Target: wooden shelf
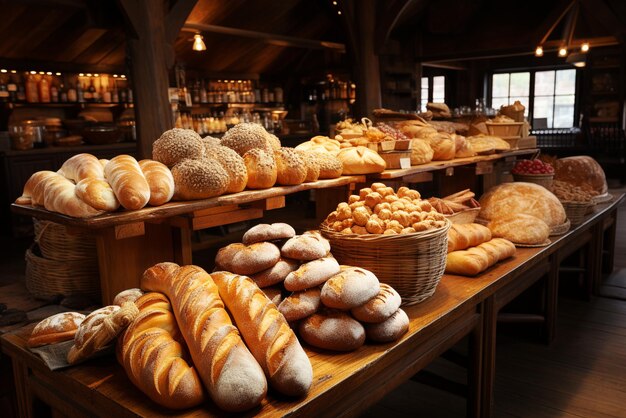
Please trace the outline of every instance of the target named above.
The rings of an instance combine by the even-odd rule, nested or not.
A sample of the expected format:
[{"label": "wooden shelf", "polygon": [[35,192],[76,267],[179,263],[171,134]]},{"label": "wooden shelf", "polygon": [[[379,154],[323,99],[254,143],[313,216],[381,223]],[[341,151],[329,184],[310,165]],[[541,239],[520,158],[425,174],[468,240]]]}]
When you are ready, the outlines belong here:
[{"label": "wooden shelf", "polygon": [[6,107],[9,109],[18,108],[30,108],[34,107],[39,108],[108,108],[120,107],[129,108],[134,108],[134,103],[101,103],[79,102],[74,102],[72,103],[6,103]]}]

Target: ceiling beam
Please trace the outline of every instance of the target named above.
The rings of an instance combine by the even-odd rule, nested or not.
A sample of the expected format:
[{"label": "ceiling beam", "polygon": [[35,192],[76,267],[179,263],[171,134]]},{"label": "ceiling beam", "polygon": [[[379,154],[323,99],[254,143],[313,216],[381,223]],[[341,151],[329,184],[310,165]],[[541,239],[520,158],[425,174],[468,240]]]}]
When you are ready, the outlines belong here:
[{"label": "ceiling beam", "polygon": [[201,32],[216,33],[239,37],[253,38],[270,44],[288,47],[293,47],[311,49],[328,49],[343,53],[345,53],[345,44],[327,41],[315,40],[281,35],[243,29],[214,25],[205,24],[194,22],[187,22],[183,27],[182,31],[193,32]]},{"label": "ceiling beam", "polygon": [[376,51],[380,52],[384,47],[391,33],[402,16],[416,1],[424,1],[422,0],[396,0],[386,3],[391,3],[377,21],[375,32]]},{"label": "ceiling beam", "polygon": [[197,3],[198,0],[178,0],[170,9],[166,17],[166,27],[165,31],[166,39],[169,43],[173,43],[178,35],[189,15]]}]

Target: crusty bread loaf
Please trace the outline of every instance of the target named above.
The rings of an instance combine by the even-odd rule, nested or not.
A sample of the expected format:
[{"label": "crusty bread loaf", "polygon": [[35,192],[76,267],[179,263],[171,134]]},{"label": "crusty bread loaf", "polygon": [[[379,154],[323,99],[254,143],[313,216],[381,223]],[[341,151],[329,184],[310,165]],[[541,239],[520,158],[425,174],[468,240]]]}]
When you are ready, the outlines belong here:
[{"label": "crusty bread loaf", "polygon": [[202,158],[198,159],[188,159],[182,160],[171,169],[175,184],[175,198],[179,200],[187,200],[204,199],[221,195],[226,192],[230,181],[230,177],[220,164],[216,160],[209,158]]},{"label": "crusty bread loaf", "polygon": [[119,208],[120,204],[110,184],[104,179],[93,177],[87,177],[80,181],[76,185],[75,192],[77,197],[97,210],[110,211],[114,211]]},{"label": "crusty bread loaf", "polygon": [[57,343],[72,340],[74,337],[80,324],[85,319],[85,315],[75,312],[63,312],[48,317],[38,323],[32,331],[28,341],[28,346],[32,348],[44,345]]},{"label": "crusty bread loaf", "polygon": [[167,298],[162,293],[152,292],[144,295],[135,301],[140,313],[121,336],[118,339],[117,345],[118,359],[123,366],[130,380],[142,391],[158,404],[173,409],[182,409],[196,406],[203,402],[205,397],[201,381],[195,369],[184,360],[188,357],[186,350],[180,342],[181,338],[179,329]]},{"label": "crusty bread loaf", "polygon": [[327,280],[322,287],[321,296],[321,300],[324,305],[328,307],[343,310],[348,310],[363,305],[376,296],[380,290],[380,284],[378,279],[373,273],[368,270],[356,267],[343,267],[339,273]]},{"label": "crusty bread loaf", "polygon": [[336,155],[343,165],[343,170],[342,174],[346,175],[351,174],[364,174],[379,173],[385,170],[386,166],[385,160],[375,151],[363,146],[356,146],[358,147],[345,148]]},{"label": "crusty bread loaf", "polygon": [[283,291],[282,287],[279,285],[275,286],[273,286],[262,288],[262,290],[265,294],[277,307],[282,303],[283,299],[282,293]]},{"label": "crusty bread loaf", "polygon": [[303,264],[296,270],[288,274],[284,281],[284,287],[289,291],[300,291],[318,286],[324,283],[340,271],[339,265],[336,259],[332,257],[324,257]]},{"label": "crusty bread loaf", "polygon": [[306,180],[307,174],[307,165],[300,153],[292,148],[283,147],[273,152],[277,168],[277,178],[276,183],[280,185],[297,185],[302,183]]},{"label": "crusty bread loaf", "polygon": [[220,249],[217,253],[215,261],[216,267],[236,274],[249,275],[261,272],[275,265],[280,258],[280,250],[274,244],[267,242],[259,242],[248,246],[241,243],[234,243]]},{"label": "crusty bread loaf", "polygon": [[361,322],[374,323],[380,323],[390,318],[399,308],[401,304],[401,297],[391,286],[385,283],[380,283],[380,289],[378,295],[377,295],[364,304],[351,309],[352,315]]},{"label": "crusty bread loaf", "polygon": [[288,274],[298,269],[300,263],[296,261],[285,258],[280,258],[274,266],[255,274],[250,275],[250,277],[259,287],[263,289],[267,287],[275,285],[284,281]]},{"label": "crusty bread loaf", "polygon": [[141,289],[137,288],[130,288],[132,289],[127,289],[118,293],[114,298],[112,304],[120,306],[127,302],[134,302],[141,297],[145,293]]},{"label": "crusty bread loaf", "polygon": [[490,229],[482,225],[474,223],[469,224],[452,224],[448,232],[448,252],[459,250],[463,250],[467,248],[476,246],[491,239],[491,233]]},{"label": "crusty bread loaf", "polygon": [[371,323],[365,324],[365,331],[368,340],[375,342],[391,342],[397,340],[408,331],[409,325],[409,319],[406,313],[402,309],[398,309],[393,315],[383,322],[377,323]]},{"label": "crusty bread loaf", "polygon": [[104,179],[104,175],[103,166],[95,156],[87,153],[82,153],[73,156],[66,160],[58,172],[60,174],[76,183],[86,178],[95,178]]},{"label": "crusty bread loaf", "polygon": [[164,132],[153,144],[153,150],[152,155],[153,159],[162,163],[171,168],[185,159],[197,159],[203,157],[204,153],[204,146],[200,137],[194,130],[175,128]]},{"label": "crusty bread loaf", "polygon": [[318,163],[317,154],[312,152],[308,152],[297,150],[302,158],[305,164],[306,170],[307,168],[307,173],[305,178],[305,182],[313,182],[318,180],[320,175],[320,164]]},{"label": "crusty bread loaf", "polygon": [[476,155],[476,153],[473,149],[471,144],[463,135],[452,134],[455,141],[455,158],[464,158],[471,157]]},{"label": "crusty bread loaf", "polygon": [[139,165],[149,185],[150,191],[150,195],[149,204],[153,206],[159,206],[168,202],[172,199],[175,189],[175,183],[170,169],[164,164],[154,160],[146,159],[139,161]]},{"label": "crusty bread loaf", "polygon": [[428,137],[429,144],[433,150],[433,161],[441,161],[450,160],[455,158],[456,149],[456,145],[454,140],[449,133],[440,132],[435,135],[432,135]]},{"label": "crusty bread loaf", "polygon": [[218,289],[210,275],[198,266],[188,266],[180,267],[173,263],[160,263],[144,271],[141,283],[142,289],[164,293],[170,299],[175,317],[186,342],[194,364],[212,399],[222,409],[233,412],[248,410],[260,404],[267,391],[267,382],[261,368],[241,339],[236,327],[232,323],[219,296]]},{"label": "crusty bread loaf", "polygon": [[495,219],[488,223],[488,227],[494,237],[504,238],[516,244],[532,245],[543,244],[547,241],[550,234],[550,229],[544,221],[532,215],[519,213]]},{"label": "crusty bread loaf", "polygon": [[302,235],[297,235],[289,239],[281,248],[281,254],[285,257],[302,261],[309,261],[324,257],[328,254],[330,247],[327,240],[318,234],[304,234]]},{"label": "crusty bread loaf", "polygon": [[293,322],[307,317],[317,312],[321,304],[320,295],[321,292],[319,286],[306,290],[295,292],[285,298],[278,306],[278,308],[288,322]]},{"label": "crusty bread loaf", "polygon": [[592,190],[601,195],[608,191],[605,173],[599,163],[591,157],[587,156],[572,156],[558,159],[555,164],[555,173],[554,180],[564,181],[587,190]]},{"label": "crusty bread loaf", "polygon": [[254,226],[244,233],[242,240],[242,244],[249,245],[257,242],[278,240],[292,238],[295,234],[295,230],[289,224],[283,223],[263,224],[263,223]]},{"label": "crusty bread loaf", "polygon": [[329,153],[322,153],[316,152],[316,160],[320,168],[319,179],[329,179],[336,178],[341,176],[343,172],[343,165],[341,161],[334,155]]},{"label": "crusty bread loaf", "polygon": [[125,208],[131,210],[141,209],[147,204],[150,198],[150,187],[137,161],[132,156],[126,155],[118,155],[109,161],[105,168],[105,176],[121,205]]},{"label": "crusty bread loaf", "polygon": [[215,272],[212,276],[219,289],[220,295],[231,314],[249,348],[263,369],[272,387],[282,393],[291,396],[305,396],[312,383],[313,373],[311,364],[294,333],[283,316],[275,306],[250,278],[236,275],[226,272]]},{"label": "crusty bread loaf", "polygon": [[515,254],[515,245],[509,241],[502,238],[492,238],[494,239],[481,244],[476,247],[471,247],[466,250],[455,251],[448,253],[445,273],[473,276],[485,270],[497,262],[512,256]]},{"label": "crusty bread loaf", "polygon": [[429,141],[422,139],[417,138],[411,140],[411,158],[410,156],[412,166],[417,165],[424,164],[432,161],[434,155],[434,151],[430,145]]},{"label": "crusty bread loaf", "polygon": [[276,162],[273,156],[269,151],[262,149],[249,149],[243,156],[248,175],[247,187],[251,189],[259,189],[270,188],[276,183],[277,177],[277,167]]},{"label": "crusty bread loaf", "polygon": [[316,313],[301,321],[299,325],[299,334],[306,343],[319,348],[336,351],[352,351],[362,346],[365,340],[365,332],[364,327],[347,313],[339,311],[325,309]]},{"label": "crusty bread loaf", "polygon": [[248,182],[248,172],[243,157],[238,154],[232,149],[221,145],[210,147],[205,146],[205,155],[218,161],[229,176],[229,183],[226,189],[226,193],[236,193],[244,190]]},{"label": "crusty bread loaf", "polygon": [[57,173],[48,172],[45,174],[36,178],[38,181],[33,188],[32,201],[32,205],[43,205],[47,210],[60,213],[69,216],[83,218],[100,215],[105,212],[96,209],[79,199],[76,194],[76,186],[72,181]]}]

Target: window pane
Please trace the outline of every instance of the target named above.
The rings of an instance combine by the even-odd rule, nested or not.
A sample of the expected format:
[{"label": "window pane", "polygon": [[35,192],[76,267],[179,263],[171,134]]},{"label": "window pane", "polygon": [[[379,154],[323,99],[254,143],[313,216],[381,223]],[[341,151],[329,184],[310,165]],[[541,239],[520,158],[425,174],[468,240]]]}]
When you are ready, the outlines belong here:
[{"label": "window pane", "polygon": [[539,71],[535,73],[535,95],[554,95],[555,71]]},{"label": "window pane", "polygon": [[426,107],[428,100],[427,98],[422,98],[421,101],[421,106],[420,110],[423,112],[425,112],[427,110]]},{"label": "window pane", "polygon": [[492,97],[508,97],[509,93],[508,94],[509,80],[509,73],[505,74],[494,74],[492,78]]},{"label": "window pane", "polygon": [[576,82],[576,70],[573,69],[569,70],[560,70],[556,71],[556,89],[555,94],[565,94],[570,95],[575,94]]},{"label": "window pane", "polygon": [[542,96],[534,98],[534,112],[533,119],[546,118],[547,120],[547,127],[549,128],[553,127],[552,121],[553,119],[553,96]]},{"label": "window pane", "polygon": [[529,96],[530,80],[530,72],[524,72],[522,73],[511,73],[510,82],[510,96]]},{"label": "window pane", "polygon": [[491,107],[494,109],[499,110],[501,106],[505,106],[509,104],[509,100],[507,97],[501,98],[494,97],[493,99],[492,97],[492,102]]},{"label": "window pane", "polygon": [[527,96],[512,97],[514,96],[510,97],[507,104],[511,105],[516,101],[520,101],[521,104],[525,107],[524,116],[528,116],[529,104],[529,97]]},{"label": "window pane", "polygon": [[433,101],[436,102],[441,102],[441,103],[445,102],[445,76],[437,76],[433,78]]},{"label": "window pane", "polygon": [[421,77],[421,88],[426,89],[428,89],[428,77]]},{"label": "window pane", "polygon": [[[565,95],[563,96],[556,96],[555,99],[554,122],[554,128],[561,128],[572,127],[574,123],[574,109],[575,95]],[[558,80],[558,74],[557,77]]]}]

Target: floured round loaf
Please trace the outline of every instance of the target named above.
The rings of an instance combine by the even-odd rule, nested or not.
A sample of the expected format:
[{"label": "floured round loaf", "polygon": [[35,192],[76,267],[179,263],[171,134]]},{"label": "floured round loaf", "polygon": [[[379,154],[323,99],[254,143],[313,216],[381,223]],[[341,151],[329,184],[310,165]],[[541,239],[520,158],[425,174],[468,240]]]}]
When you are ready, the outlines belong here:
[{"label": "floured round loaf", "polygon": [[328,279],[322,288],[321,295],[322,303],[327,307],[344,310],[355,308],[366,303],[377,295],[380,290],[380,284],[377,277],[371,271],[356,267],[344,268],[340,273]]},{"label": "floured round loaf", "polygon": [[418,139],[411,139],[411,166],[415,165],[424,164],[433,160],[434,152],[428,140]]},{"label": "floured round loaf", "polygon": [[248,175],[248,180],[247,187],[251,189],[259,189],[270,188],[276,183],[277,177],[277,166],[272,154],[266,150],[258,149],[251,149],[244,154],[243,156]]},{"label": "floured round loaf", "polygon": [[245,163],[242,157],[233,150],[227,147],[221,146],[214,146],[212,147],[205,148],[205,155],[218,161],[229,177],[229,182],[225,192],[230,193],[236,193],[244,190],[248,182],[248,175]]},{"label": "floured round loaf", "polygon": [[137,288],[132,288],[119,292],[115,297],[112,304],[114,305],[121,306],[127,302],[134,302],[141,297],[145,293],[141,289]]},{"label": "floured round loaf", "polygon": [[556,160],[555,166],[555,173],[554,180],[564,181],[587,190],[593,190],[601,195],[607,192],[608,188],[604,171],[598,162],[591,157],[587,156],[573,156]]},{"label": "floured round loaf", "polygon": [[230,181],[230,177],[220,164],[215,160],[208,158],[202,158],[200,159],[187,159],[182,161],[174,166],[171,171],[175,184],[175,197],[180,200],[187,200],[204,199],[221,195],[227,190]]},{"label": "floured round loaf", "polygon": [[273,152],[277,168],[277,178],[276,183],[282,185],[297,185],[302,183],[306,180],[307,174],[307,165],[300,153],[292,148],[283,147]]},{"label": "floured round loaf", "polygon": [[153,144],[153,151],[152,153],[153,159],[162,163],[171,168],[180,162],[185,159],[196,159],[201,158],[204,154],[204,146],[200,137],[194,130],[175,128],[164,132]]},{"label": "floured round loaf", "polygon": [[391,286],[385,283],[380,283],[380,290],[378,294],[363,305],[356,307],[351,310],[352,315],[359,321],[370,323],[379,323],[388,319],[400,308],[401,302],[401,297]]},{"label": "floured round loaf", "polygon": [[409,319],[406,313],[402,309],[398,309],[392,316],[383,322],[371,324],[365,324],[365,329],[368,340],[376,342],[389,342],[397,340],[408,331],[409,325]]},{"label": "floured round loaf", "polygon": [[217,254],[215,259],[216,267],[220,268],[226,271],[241,275],[251,275],[267,269],[275,265],[280,258],[280,251],[276,245],[266,242],[262,242],[247,246],[241,243],[234,243],[220,249]]},{"label": "floured round loaf", "polygon": [[79,326],[85,318],[85,315],[75,312],[63,312],[46,318],[37,324],[33,330],[28,340],[28,346],[32,348],[44,345],[58,343],[71,340],[73,339]]},{"label": "floured round loaf", "polygon": [[281,249],[281,254],[285,257],[303,261],[309,261],[324,257],[328,254],[330,246],[329,242],[319,234],[304,234],[302,235],[297,235],[285,242]]},{"label": "floured round loaf", "polygon": [[566,216],[564,208],[558,198],[544,187],[533,183],[519,182],[512,183],[504,183],[491,188],[486,193],[482,195],[479,201],[481,209],[478,217],[488,221],[500,219],[515,214],[525,214],[532,215],[542,220],[550,227],[554,227],[563,224],[566,220]]},{"label": "floured round loaf", "polygon": [[288,274],[285,279],[283,285],[289,291],[299,291],[312,288],[321,285],[340,271],[339,263],[332,257],[326,257],[314,260],[301,265],[297,270]]},{"label": "floured round loaf", "polygon": [[319,308],[321,303],[320,298],[320,290],[318,286],[307,290],[295,292],[285,298],[278,306],[278,308],[288,322],[293,322],[310,316],[316,312]]},{"label": "floured round loaf", "polygon": [[311,235],[316,236],[319,240],[319,241],[326,251],[327,254],[330,253],[331,249],[330,243],[327,239],[322,236],[319,230],[307,230],[301,235]]},{"label": "floured round loaf", "polygon": [[364,174],[379,173],[385,170],[386,166],[385,160],[375,151],[363,146],[356,146],[358,147],[345,148],[336,155],[343,165],[343,174]]},{"label": "floured round loaf", "polygon": [[514,243],[529,245],[544,244],[550,235],[550,229],[544,221],[534,216],[525,214],[515,214],[490,221],[487,226],[491,231],[493,237],[504,238]]},{"label": "floured round loaf", "polygon": [[285,258],[280,258],[274,266],[255,274],[250,275],[250,277],[260,288],[264,288],[275,285],[284,281],[288,274],[298,269],[301,264],[297,261]]},{"label": "floured round loaf", "polygon": [[357,349],[362,346],[365,340],[365,329],[361,324],[345,312],[330,310],[325,310],[314,314],[300,322],[299,329],[299,334],[304,341],[312,346],[324,349],[338,351],[352,351]]},{"label": "floured round loaf", "polygon": [[243,235],[242,242],[247,245],[249,245],[257,242],[278,240],[291,238],[295,236],[295,230],[289,224],[283,223],[275,223],[271,224],[259,224],[251,228]]}]

